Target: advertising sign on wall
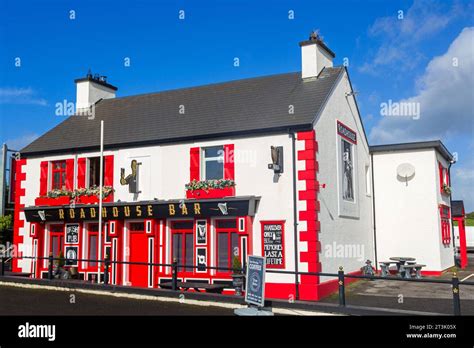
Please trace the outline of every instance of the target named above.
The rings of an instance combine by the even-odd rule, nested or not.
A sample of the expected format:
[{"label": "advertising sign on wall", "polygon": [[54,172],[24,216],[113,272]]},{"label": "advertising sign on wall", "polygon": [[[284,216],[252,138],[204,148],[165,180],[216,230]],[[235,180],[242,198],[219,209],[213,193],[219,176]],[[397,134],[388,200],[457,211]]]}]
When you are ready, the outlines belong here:
[{"label": "advertising sign on wall", "polygon": [[285,268],[284,249],[284,221],[261,221],[262,239],[262,254],[266,259],[266,264],[267,268]]}]

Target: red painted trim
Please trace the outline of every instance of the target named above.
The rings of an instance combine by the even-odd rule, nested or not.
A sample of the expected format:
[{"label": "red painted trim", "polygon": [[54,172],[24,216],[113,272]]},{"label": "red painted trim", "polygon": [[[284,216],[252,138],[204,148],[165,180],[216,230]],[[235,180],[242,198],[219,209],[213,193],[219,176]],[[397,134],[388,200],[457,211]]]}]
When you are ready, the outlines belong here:
[{"label": "red painted trim", "polygon": [[190,181],[194,180],[199,181],[200,179],[200,148],[198,147],[194,147],[190,149]]},{"label": "red painted trim", "polygon": [[[20,235],[20,228],[24,228],[24,220],[20,218],[20,213],[25,205],[20,203],[21,197],[25,197],[25,189],[20,186],[22,186],[22,182],[26,180],[26,174],[23,170],[23,166],[26,166],[27,160],[25,159],[15,160],[15,179],[13,183],[12,181],[12,186],[15,186],[15,202],[14,219],[13,223],[14,223],[13,243],[16,247],[18,251],[18,256],[22,256],[22,252],[19,251],[19,247],[23,242],[23,236]],[[12,272],[22,272],[18,266],[18,258],[13,258],[12,267]]]},{"label": "red painted trim", "polygon": [[264,225],[269,224],[278,224],[282,226],[282,265],[276,265],[268,264],[267,263],[266,268],[271,269],[284,269],[285,267],[286,262],[285,255],[285,220],[262,220],[261,222],[260,220],[261,226],[261,255],[263,256],[265,255],[264,250]]},{"label": "red painted trim", "polygon": [[297,140],[314,140],[315,138],[315,131],[313,130],[309,131],[305,131],[299,132],[297,134]]},{"label": "red painted trim", "polygon": [[213,198],[221,198],[231,196],[235,196],[235,187],[225,187],[227,188],[217,189],[211,189],[205,190],[201,189],[195,190],[190,190],[186,191],[186,196],[188,199],[192,199],[192,198],[196,199]]},{"label": "red painted trim", "polygon": [[234,144],[228,144],[224,145],[224,179],[233,180],[235,179],[235,173],[234,152]]},{"label": "red painted trim", "polygon": [[78,165],[77,184],[77,188],[85,188],[86,184],[86,168],[87,158],[79,158],[78,161]]},{"label": "red painted trim", "polygon": [[74,159],[67,159],[66,162],[66,184],[65,182],[66,189],[71,190],[75,189],[74,188],[74,163],[75,163]]},{"label": "red painted trim", "polygon": [[104,156],[104,186],[109,186],[113,187],[114,183],[114,176],[113,178],[114,170],[114,156],[112,155],[107,155],[109,156]]},{"label": "red painted trim", "polygon": [[42,161],[40,164],[40,188],[39,195],[44,197],[47,193],[48,189],[48,174],[49,162],[47,161]]},{"label": "red painted trim", "polygon": [[[319,204],[317,194],[319,188],[317,178],[318,163],[316,159],[316,154],[318,147],[315,138],[315,131],[301,132],[297,133],[297,141],[304,141],[304,150],[297,151],[297,159],[304,162],[304,170],[299,170],[297,175],[300,182],[304,182],[306,189],[298,191],[298,200],[306,202],[306,210],[298,210],[298,220],[303,221],[307,223],[307,230],[299,233],[299,240],[307,243],[308,249],[299,253],[299,263],[306,263],[309,272],[320,272],[321,266],[319,259],[320,243],[318,237],[318,233],[320,226],[318,219]],[[319,300],[318,292],[319,276],[302,275],[300,279],[300,283],[298,287],[300,300]]]},{"label": "red painted trim", "polygon": [[454,217],[453,220],[458,222],[458,226],[459,244],[460,254],[460,258],[461,268],[464,269],[466,268],[468,264],[467,249],[466,234],[465,227],[465,222],[464,215],[461,217]]},{"label": "red painted trim", "polygon": [[289,283],[291,284],[279,283],[273,283],[265,282],[265,298],[281,299],[296,300],[296,291],[295,284]]}]

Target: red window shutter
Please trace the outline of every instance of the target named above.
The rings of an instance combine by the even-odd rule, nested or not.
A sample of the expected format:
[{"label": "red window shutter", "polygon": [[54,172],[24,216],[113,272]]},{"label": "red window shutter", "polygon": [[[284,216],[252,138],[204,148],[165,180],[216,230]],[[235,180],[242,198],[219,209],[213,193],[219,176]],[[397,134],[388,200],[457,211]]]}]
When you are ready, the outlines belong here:
[{"label": "red window shutter", "polygon": [[74,159],[67,159],[66,162],[66,185],[65,185],[67,190],[73,190],[74,188]]},{"label": "red window shutter", "polygon": [[42,161],[40,164],[40,193],[39,191],[40,196],[46,196],[48,189],[48,169],[49,165],[48,161]]},{"label": "red window shutter", "polygon": [[196,180],[199,181],[200,179],[200,149],[199,147],[195,147],[190,149],[190,181]]},{"label": "red window shutter", "polygon": [[233,180],[235,179],[235,175],[234,156],[234,144],[226,144],[228,145],[224,145],[224,179],[228,179]]},{"label": "red window shutter", "polygon": [[77,184],[77,188],[85,188],[86,182],[86,158],[79,158],[78,161],[78,171]]},{"label": "red window shutter", "polygon": [[104,156],[104,186],[109,186],[113,187],[113,183],[114,163],[114,158],[113,154],[108,156]]}]

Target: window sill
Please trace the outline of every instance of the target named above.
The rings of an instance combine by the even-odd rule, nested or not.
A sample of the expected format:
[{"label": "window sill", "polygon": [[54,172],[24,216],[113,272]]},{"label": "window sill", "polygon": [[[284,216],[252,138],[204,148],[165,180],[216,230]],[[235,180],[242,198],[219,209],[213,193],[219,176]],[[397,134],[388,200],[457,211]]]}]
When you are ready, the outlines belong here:
[{"label": "window sill", "polygon": [[213,189],[205,190],[201,189],[195,190],[190,190],[186,191],[186,197],[189,199],[204,199],[221,198],[229,196],[235,196],[235,187],[225,187],[227,188],[217,189]]}]

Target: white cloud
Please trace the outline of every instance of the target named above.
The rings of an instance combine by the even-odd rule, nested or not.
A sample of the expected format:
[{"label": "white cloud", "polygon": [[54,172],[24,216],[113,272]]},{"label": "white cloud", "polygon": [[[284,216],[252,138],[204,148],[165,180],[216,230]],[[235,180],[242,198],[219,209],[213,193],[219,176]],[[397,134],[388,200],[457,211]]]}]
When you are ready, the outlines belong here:
[{"label": "white cloud", "polygon": [[359,71],[366,73],[377,73],[377,69],[390,67],[395,68],[399,71],[407,71],[415,68],[422,60],[424,56],[418,49],[419,42],[433,37],[444,29],[452,22],[469,13],[472,9],[473,4],[463,4],[459,2],[451,3],[451,7],[446,10],[446,3],[429,0],[416,0],[410,8],[405,11],[401,9],[403,18],[399,19],[399,13],[394,13],[390,16],[378,18],[368,30],[368,35],[374,39],[381,39],[380,45],[370,58],[370,60],[359,67]]},{"label": "white cloud", "polygon": [[16,138],[8,139],[4,142],[7,144],[8,148],[17,151],[21,150],[23,148],[35,140],[39,137],[39,135],[34,133],[28,133],[20,136]]},{"label": "white cloud", "polygon": [[35,95],[38,94],[31,88],[10,88],[0,88],[0,104],[31,104],[45,106],[47,105],[47,101],[43,98],[39,98]]},{"label": "white cloud", "polygon": [[458,200],[463,200],[466,212],[470,212],[474,211],[474,197],[472,193],[474,189],[474,161],[469,161],[467,164],[463,165],[461,160],[459,165],[457,162],[452,168],[451,174],[452,178],[453,188],[453,199]]},{"label": "white cloud", "polygon": [[427,66],[424,73],[416,83],[417,87],[416,95],[398,102],[410,102],[419,103],[421,112],[420,119],[416,120],[406,117],[383,117],[372,129],[370,133],[370,139],[372,143],[388,143],[408,141],[417,141],[429,139],[445,139],[450,138],[454,135],[474,136],[474,27],[465,28],[452,43],[446,53],[431,60]]}]

